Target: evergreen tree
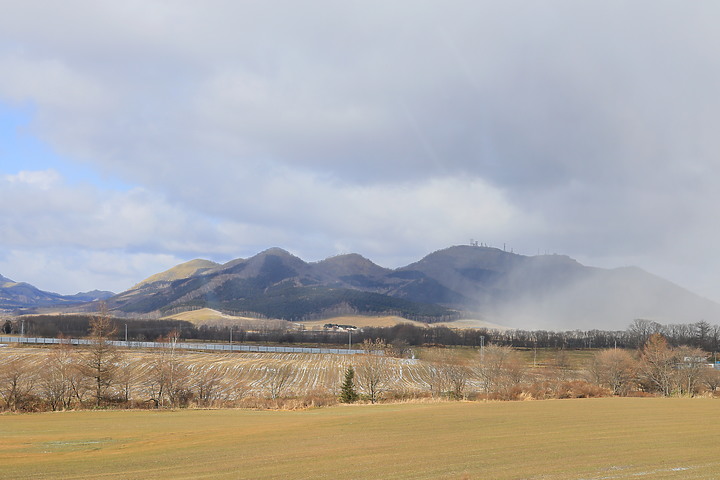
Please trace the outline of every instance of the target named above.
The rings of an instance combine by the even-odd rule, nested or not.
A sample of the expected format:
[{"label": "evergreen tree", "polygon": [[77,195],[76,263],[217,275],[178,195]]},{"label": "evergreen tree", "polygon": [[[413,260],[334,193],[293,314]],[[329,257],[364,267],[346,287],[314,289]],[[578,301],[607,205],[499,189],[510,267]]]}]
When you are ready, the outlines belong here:
[{"label": "evergreen tree", "polygon": [[353,367],[349,367],[346,371],[344,381],[342,385],[341,390],[340,401],[343,403],[352,403],[358,400],[358,394],[354,388],[354,379],[355,373]]}]

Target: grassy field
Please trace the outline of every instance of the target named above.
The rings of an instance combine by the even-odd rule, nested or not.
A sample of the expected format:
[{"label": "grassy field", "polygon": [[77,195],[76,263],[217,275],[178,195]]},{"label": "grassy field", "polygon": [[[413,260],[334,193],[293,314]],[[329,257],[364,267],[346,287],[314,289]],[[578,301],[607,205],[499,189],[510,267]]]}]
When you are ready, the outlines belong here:
[{"label": "grassy field", "polygon": [[606,398],[525,402],[395,404],[368,406],[347,406],[301,411],[203,410],[165,411],[91,411],[0,416],[1,479],[284,479],[288,478],[363,479],[484,479],[583,480],[620,479],[718,479],[717,433],[720,427],[720,402],[710,399]]},{"label": "grassy field", "polygon": [[206,325],[222,327],[234,326],[250,330],[261,328],[292,329],[298,328],[298,325],[284,320],[274,319],[261,319],[249,317],[232,316],[209,308],[204,308],[200,309],[187,311],[165,317],[162,319],[188,321],[197,326]]}]

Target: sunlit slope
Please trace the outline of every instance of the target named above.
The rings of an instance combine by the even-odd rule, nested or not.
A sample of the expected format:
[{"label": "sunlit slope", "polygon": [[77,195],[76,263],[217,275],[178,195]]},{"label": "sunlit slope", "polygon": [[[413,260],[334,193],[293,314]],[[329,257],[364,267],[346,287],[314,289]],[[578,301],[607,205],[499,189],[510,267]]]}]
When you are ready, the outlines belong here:
[{"label": "sunlit slope", "polygon": [[158,273],[147,278],[133,287],[131,289],[137,289],[143,286],[157,282],[170,282],[176,280],[188,278],[199,273],[210,270],[220,265],[209,260],[199,259],[194,259],[171,268],[163,272]]},{"label": "sunlit slope", "polygon": [[609,398],[526,402],[415,404],[337,407],[305,411],[189,410],[169,411],[93,411],[3,416],[0,420],[0,449],[3,453],[2,477],[11,479],[167,479],[375,479],[473,479],[518,480],[639,479],[716,480],[720,462],[717,456],[716,433],[720,426],[716,399],[655,399]]},{"label": "sunlit slope", "polygon": [[188,321],[194,324],[207,324],[229,322],[235,321],[256,320],[249,317],[241,317],[225,314],[216,310],[205,308],[196,310],[191,310],[168,316],[162,318],[168,319]]},{"label": "sunlit slope", "polygon": [[162,318],[166,319],[187,321],[199,326],[203,325],[218,326],[234,326],[250,330],[258,328],[280,328],[285,329],[297,326],[286,321],[275,319],[262,319],[253,317],[229,315],[210,308],[202,308],[200,309],[187,311],[168,316]]}]

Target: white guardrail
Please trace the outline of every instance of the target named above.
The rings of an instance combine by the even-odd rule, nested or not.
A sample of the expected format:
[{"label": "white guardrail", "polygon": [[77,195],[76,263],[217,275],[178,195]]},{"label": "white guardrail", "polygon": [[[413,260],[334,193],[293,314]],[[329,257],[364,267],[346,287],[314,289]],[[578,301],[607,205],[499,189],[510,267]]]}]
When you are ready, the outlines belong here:
[{"label": "white guardrail", "polygon": [[[242,352],[296,353],[327,354],[359,354],[366,353],[362,350],[356,349],[328,348],[304,347],[266,346],[255,345],[233,344],[201,343],[177,342],[173,348],[188,350],[213,351]],[[65,343],[75,345],[87,345],[93,342],[88,339],[68,339],[33,337],[16,337],[0,336],[0,343],[41,344],[58,344]],[[114,346],[129,348],[169,348],[170,344],[161,342],[119,341],[109,341]]]}]

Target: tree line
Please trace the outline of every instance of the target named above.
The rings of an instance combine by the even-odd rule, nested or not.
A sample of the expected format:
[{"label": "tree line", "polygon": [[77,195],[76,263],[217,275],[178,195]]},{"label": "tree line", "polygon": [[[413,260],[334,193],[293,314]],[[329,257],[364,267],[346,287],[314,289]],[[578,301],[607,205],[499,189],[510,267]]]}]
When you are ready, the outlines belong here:
[{"label": "tree line", "polygon": [[[365,327],[351,334],[352,342],[360,344],[366,340],[380,339],[386,343],[411,346],[432,345],[478,347],[491,344],[522,348],[590,349],[607,348],[638,348],[653,334],[662,334],[672,346],[686,345],[712,352],[720,351],[720,326],[703,321],[687,324],[661,324],[652,320],[636,319],[623,331],[610,331],[597,329],[562,331],[534,330],[456,329],[431,325],[424,327],[403,323],[390,327]],[[128,339],[134,341],[154,340],[176,330],[184,340],[220,341],[253,342],[288,344],[346,345],[350,335],[346,332],[327,330],[305,330],[296,328],[294,323],[269,321],[253,328],[227,325],[195,325],[187,321],[111,318],[115,333],[112,339],[123,340],[127,331]],[[55,337],[63,335],[75,338],[88,336],[93,315],[38,315],[10,318],[0,323],[2,333],[18,334],[23,330],[29,336]]]}]

